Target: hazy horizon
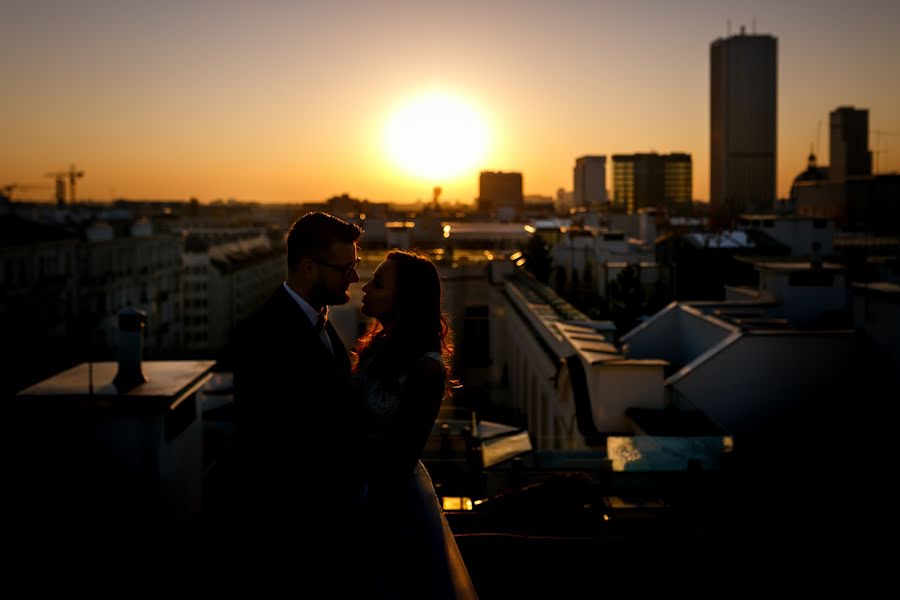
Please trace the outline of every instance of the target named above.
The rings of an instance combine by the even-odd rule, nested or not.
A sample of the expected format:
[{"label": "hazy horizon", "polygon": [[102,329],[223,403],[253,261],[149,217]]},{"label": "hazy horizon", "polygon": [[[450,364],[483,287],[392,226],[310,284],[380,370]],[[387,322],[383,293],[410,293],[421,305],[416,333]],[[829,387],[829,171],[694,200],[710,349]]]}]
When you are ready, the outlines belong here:
[{"label": "hazy horizon", "polygon": [[[857,2],[645,2],[460,2],[451,4],[420,2],[173,2],[4,0],[0,7],[0,44],[5,95],[0,100],[0,184],[51,186],[46,174],[75,166],[86,173],[78,182],[78,197],[95,201],[216,199],[281,203],[320,202],[337,195],[401,204],[430,200],[433,186],[442,186],[442,201],[471,203],[476,198],[479,170],[523,172],[525,194],[554,196],[559,188],[571,190],[574,161],[579,155],[688,152],[694,161],[693,197],[705,201],[709,194],[709,46],[714,40],[745,27],[778,38],[778,197],[783,199],[816,144],[820,165],[828,162],[828,112],[842,105],[869,109],[873,162],[879,172],[900,171],[900,35],[900,4],[872,0]],[[385,139],[389,122],[413,99],[434,92],[458,99],[483,121],[486,143],[478,162],[451,176],[431,177],[405,171],[390,157]],[[15,189],[13,200],[52,197],[52,188]],[[434,143],[445,147],[451,128]]]}]

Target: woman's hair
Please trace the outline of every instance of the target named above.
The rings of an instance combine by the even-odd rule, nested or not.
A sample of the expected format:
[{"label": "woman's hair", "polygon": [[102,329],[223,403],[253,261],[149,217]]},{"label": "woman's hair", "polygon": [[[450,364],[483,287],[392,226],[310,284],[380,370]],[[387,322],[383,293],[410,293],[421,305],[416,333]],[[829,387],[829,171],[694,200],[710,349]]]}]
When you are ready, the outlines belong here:
[{"label": "woman's hair", "polygon": [[395,322],[389,337],[383,330],[377,319],[372,319],[368,328],[358,342],[358,358],[362,359],[377,352],[386,352],[396,359],[395,363],[400,366],[426,352],[439,352],[443,359],[448,390],[451,385],[450,366],[453,350],[452,333],[442,307],[442,288],[439,274],[433,262],[424,255],[409,251],[391,250],[384,259],[393,261],[396,266]]}]

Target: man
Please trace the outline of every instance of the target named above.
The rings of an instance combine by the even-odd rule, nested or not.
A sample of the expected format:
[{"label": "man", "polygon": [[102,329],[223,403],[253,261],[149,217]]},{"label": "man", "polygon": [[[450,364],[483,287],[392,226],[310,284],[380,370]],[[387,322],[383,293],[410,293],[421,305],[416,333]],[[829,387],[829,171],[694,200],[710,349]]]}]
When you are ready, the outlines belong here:
[{"label": "man", "polygon": [[237,514],[245,533],[266,537],[291,532],[302,546],[315,552],[324,544],[334,544],[351,531],[364,493],[359,455],[361,436],[360,414],[353,402],[350,387],[350,360],[346,349],[327,317],[327,306],[348,303],[350,285],[359,280],[356,242],[362,232],[359,227],[322,212],[307,213],[292,225],[287,236],[287,279],[240,329],[236,348],[235,385],[238,475]]}]

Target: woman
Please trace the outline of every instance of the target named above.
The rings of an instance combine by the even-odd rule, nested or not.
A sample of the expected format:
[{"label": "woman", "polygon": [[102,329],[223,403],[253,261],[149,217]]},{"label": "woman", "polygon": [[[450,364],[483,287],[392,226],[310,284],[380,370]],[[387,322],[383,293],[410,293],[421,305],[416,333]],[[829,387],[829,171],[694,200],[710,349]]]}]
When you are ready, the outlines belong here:
[{"label": "woman", "polygon": [[389,252],[363,289],[362,312],[374,320],[359,342],[353,381],[366,415],[365,457],[368,477],[366,505],[368,547],[366,560],[371,569],[371,580],[381,597],[449,598],[476,597],[455,542],[444,517],[428,473],[419,459],[432,429],[442,400],[450,388],[449,368],[452,346],[447,320],[442,309],[442,290],[436,266],[426,257],[413,253],[396,250]]}]

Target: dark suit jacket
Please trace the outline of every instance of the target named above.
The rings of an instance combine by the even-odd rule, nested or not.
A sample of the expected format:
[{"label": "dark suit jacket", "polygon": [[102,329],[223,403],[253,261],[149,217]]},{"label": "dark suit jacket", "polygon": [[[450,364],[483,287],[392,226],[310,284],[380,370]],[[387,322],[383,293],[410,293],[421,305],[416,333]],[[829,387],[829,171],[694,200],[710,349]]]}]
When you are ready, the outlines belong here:
[{"label": "dark suit jacket", "polygon": [[325,527],[351,518],[350,513],[359,503],[362,490],[361,443],[361,411],[354,405],[350,384],[350,359],[332,324],[325,325],[334,349],[334,355],[326,348],[301,308],[281,285],[258,312],[239,327],[235,369],[235,398],[237,437],[237,457],[240,511],[251,520],[261,519],[286,527],[296,522]]}]

